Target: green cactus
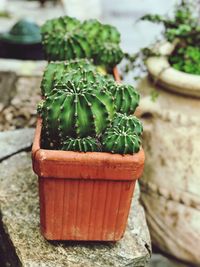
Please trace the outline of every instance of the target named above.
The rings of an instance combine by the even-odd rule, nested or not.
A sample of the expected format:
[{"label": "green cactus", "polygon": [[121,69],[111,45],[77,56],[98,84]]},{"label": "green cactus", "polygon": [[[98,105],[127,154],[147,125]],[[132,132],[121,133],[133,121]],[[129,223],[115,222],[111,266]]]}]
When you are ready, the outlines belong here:
[{"label": "green cactus", "polygon": [[89,137],[77,138],[72,138],[70,137],[65,140],[67,141],[62,142],[61,146],[61,150],[72,151],[89,152],[89,151],[94,152],[96,152],[101,151],[101,147],[99,142],[94,138],[87,136]]},{"label": "green cactus", "polygon": [[76,60],[71,60],[66,62],[62,61],[60,61],[50,62],[47,66],[44,72],[43,77],[41,84],[41,91],[43,96],[45,96],[49,94],[55,86],[55,82],[56,83],[61,80],[68,74],[75,70],[83,70],[87,71],[88,70],[95,71],[96,69],[95,67],[89,60],[85,59],[74,59]]},{"label": "green cactus", "polygon": [[124,113],[129,114],[134,113],[135,110],[139,103],[140,97],[140,96],[136,90],[130,85],[126,85],[115,83],[113,83],[113,86],[111,83],[109,89],[111,94],[114,98],[115,99],[116,111],[120,113]]},{"label": "green cactus", "polygon": [[81,23],[80,21],[75,18],[74,18],[67,16],[62,16],[64,17],[54,18],[56,19],[47,20],[43,26],[41,28],[41,32],[44,37],[47,33],[51,34],[65,30],[66,31],[71,32],[75,30],[80,27]]},{"label": "green cactus", "polygon": [[89,43],[87,37],[80,30],[81,23],[77,19],[66,16],[65,17],[61,17],[57,19],[53,19],[46,22],[41,28],[42,42],[47,60],[61,60],[78,58],[82,58],[91,57],[91,51]]},{"label": "green cactus", "polygon": [[112,68],[118,64],[122,59],[124,55],[121,49],[118,44],[111,43],[105,42],[105,43],[98,45],[97,45],[93,56],[95,64],[99,65],[103,65],[108,66],[111,68]]},{"label": "green cactus", "polygon": [[107,131],[103,134],[102,139],[103,150],[107,152],[123,154],[132,154],[137,153],[140,149],[141,143],[140,139],[138,135],[133,133],[130,128],[125,127],[121,127],[115,126],[116,127],[111,127],[107,129]]},{"label": "green cactus", "polygon": [[101,24],[98,20],[94,19],[90,19],[92,20],[87,20],[84,22],[83,23],[81,28],[87,35],[91,42],[91,45],[94,45],[94,40],[96,40],[95,45],[97,41],[102,43],[105,42],[109,42],[119,44],[120,42],[120,35],[117,29],[113,26],[105,24]]},{"label": "green cactus", "polygon": [[143,127],[142,124],[138,118],[132,115],[128,115],[120,113],[117,113],[114,118],[113,120],[113,124],[112,124],[115,128],[115,126],[124,127],[128,129],[128,127],[131,131],[139,136],[141,135],[143,131]]},{"label": "green cactus", "polygon": [[61,89],[58,88],[53,90],[51,94],[49,94],[43,102],[42,108],[40,108],[43,121],[43,126],[47,134],[47,137],[50,137],[53,143],[61,138],[65,138],[66,136],[77,137],[95,136],[101,134],[110,123],[113,117],[114,113],[114,105],[113,100],[109,93],[103,88],[98,88],[98,85],[89,86],[82,83],[79,87],[75,86],[73,82],[68,82],[67,84],[63,84]]},{"label": "green cactus", "polygon": [[102,65],[106,64],[110,68],[117,64],[123,58],[123,53],[119,46],[120,39],[120,35],[116,28],[112,26],[108,25],[104,25],[96,20],[92,20],[86,21],[82,23],[73,18],[67,17],[63,17],[61,18],[55,19],[47,21],[42,27],[41,31],[42,35],[42,40],[46,57],[49,61],[52,60],[68,60],[76,58],[96,58],[98,64]]}]

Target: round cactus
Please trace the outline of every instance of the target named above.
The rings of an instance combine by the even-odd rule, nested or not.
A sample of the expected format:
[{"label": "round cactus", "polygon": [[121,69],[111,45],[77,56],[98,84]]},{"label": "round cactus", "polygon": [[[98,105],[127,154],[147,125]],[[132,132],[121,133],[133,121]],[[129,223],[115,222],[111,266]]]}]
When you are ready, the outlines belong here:
[{"label": "round cactus", "polygon": [[101,147],[99,141],[98,143],[97,139],[90,137],[77,138],[73,138],[69,137],[66,141],[62,142],[61,146],[61,150],[72,151],[89,152],[96,152],[101,151]]},{"label": "round cactus", "polygon": [[123,114],[119,113],[117,113],[114,118],[113,121],[113,126],[125,127],[127,129],[129,128],[131,131],[139,136],[141,135],[143,131],[143,127],[141,122],[140,121],[136,116]]},{"label": "round cactus", "polygon": [[60,61],[50,62],[47,66],[44,72],[43,77],[41,84],[41,91],[43,96],[45,96],[49,94],[52,90],[57,82],[61,80],[68,74],[75,70],[83,70],[87,71],[88,70],[95,71],[95,66],[91,64],[90,60],[84,59],[74,59],[76,60],[71,60],[66,62]]},{"label": "round cactus", "polygon": [[116,108],[117,112],[122,113],[130,114],[134,112],[139,103],[140,96],[136,90],[130,85],[124,85],[115,83],[115,84],[109,86],[110,93],[114,96]]},{"label": "round cactus", "polygon": [[78,19],[67,16],[62,16],[64,17],[54,18],[56,19],[47,20],[41,28],[41,32],[44,37],[47,33],[59,32],[64,30],[67,31],[72,31],[80,27],[81,23]]},{"label": "round cactus", "polygon": [[94,54],[94,60],[95,64],[103,65],[108,66],[111,68],[112,68],[119,63],[122,59],[124,54],[118,44],[110,43],[106,42],[108,43],[104,43],[96,47]]},{"label": "round cactus", "polygon": [[87,40],[87,37],[82,34],[79,29],[81,23],[77,19],[66,16],[65,17],[61,17],[57,19],[53,19],[46,22],[41,28],[42,39],[42,43],[44,48],[47,60],[63,60],[77,58],[91,57],[91,51],[90,46]]},{"label": "round cactus", "polygon": [[73,18],[67,17],[63,17],[47,21],[42,27],[41,31],[42,35],[42,40],[47,60],[67,60],[77,58],[97,58],[97,64],[103,65],[108,64],[105,66],[111,67],[117,64],[123,58],[123,53],[119,46],[120,39],[120,35],[116,28],[112,26],[108,25],[104,25],[96,20],[92,20],[86,21],[82,23]]},{"label": "round cactus", "polygon": [[72,71],[69,73],[64,75],[61,80],[55,81],[55,87],[62,88],[62,86],[66,84],[71,81],[73,81],[74,85],[75,86],[79,87],[82,83],[85,85],[92,86],[95,91],[95,89],[102,90],[103,88],[106,90],[108,86],[108,84],[112,84],[114,81],[114,79],[112,79],[109,77],[101,75],[99,73],[92,70],[77,69],[77,70]]},{"label": "round cactus", "polygon": [[100,23],[98,20],[94,19],[91,19],[84,22],[83,23],[81,29],[86,33],[88,37],[91,41],[91,45],[95,45],[94,40],[100,42],[110,42],[119,44],[120,42],[120,35],[117,29],[113,26],[105,24]]},{"label": "round cactus", "polygon": [[132,154],[137,153],[140,149],[141,142],[140,139],[137,134],[135,134],[128,128],[121,126],[123,127],[114,126],[116,127],[111,127],[107,129],[107,130],[102,137],[102,140],[103,150],[107,152],[123,154]]},{"label": "round cactus", "polygon": [[51,140],[63,138],[67,136],[76,137],[82,137],[99,135],[110,123],[113,117],[114,113],[114,105],[113,100],[109,93],[104,89],[98,87],[98,85],[91,86],[85,85],[82,83],[79,87],[74,85],[71,81],[66,84],[63,84],[61,90],[58,88],[53,90],[52,93],[47,96],[43,103],[41,110],[41,115],[43,119],[43,126],[46,130],[47,136],[51,136]]}]

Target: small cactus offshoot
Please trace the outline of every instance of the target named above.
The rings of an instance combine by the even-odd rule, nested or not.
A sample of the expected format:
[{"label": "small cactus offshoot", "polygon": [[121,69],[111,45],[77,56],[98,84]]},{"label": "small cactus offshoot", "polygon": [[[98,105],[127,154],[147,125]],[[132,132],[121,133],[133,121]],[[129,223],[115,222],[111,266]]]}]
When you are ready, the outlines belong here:
[{"label": "small cactus offshoot", "polygon": [[98,143],[97,139],[91,137],[75,138],[67,137],[65,141],[61,143],[61,150],[72,151],[89,152],[96,152],[101,151],[101,147],[99,141]]},{"label": "small cactus offshoot", "polygon": [[143,127],[141,122],[140,121],[136,116],[123,114],[121,113],[117,113],[114,118],[113,121],[112,125],[115,127],[115,126],[124,127],[127,129],[131,129],[131,131],[139,136],[141,135],[143,131]]},{"label": "small cactus offshoot", "polygon": [[136,90],[131,85],[127,85],[119,84],[116,83],[110,86],[110,91],[113,96],[115,99],[116,111],[120,113],[133,114],[135,110],[139,103],[140,97],[140,96]]},{"label": "small cactus offshoot", "polygon": [[115,66],[122,60],[124,55],[119,45],[117,44],[109,43],[105,43],[102,45],[96,46],[96,49],[93,56],[95,64],[100,65],[110,66],[111,68]]},{"label": "small cactus offshoot", "polygon": [[137,134],[133,133],[130,128],[125,127],[121,127],[115,126],[116,127],[111,127],[107,129],[107,131],[103,134],[102,139],[103,151],[114,153],[125,154],[132,154],[137,153],[140,149],[141,143],[140,139]]}]

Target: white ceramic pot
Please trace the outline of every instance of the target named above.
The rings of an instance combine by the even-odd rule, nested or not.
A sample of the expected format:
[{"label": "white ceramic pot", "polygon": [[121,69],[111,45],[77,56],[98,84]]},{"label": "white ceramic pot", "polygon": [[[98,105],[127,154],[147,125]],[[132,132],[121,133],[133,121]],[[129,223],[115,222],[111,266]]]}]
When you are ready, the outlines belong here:
[{"label": "white ceramic pot", "polygon": [[[182,81],[178,79],[176,84],[174,79],[171,75],[161,77],[159,85],[147,77],[140,81],[138,86],[142,96],[138,113],[142,118],[144,125],[143,146],[145,151],[146,157],[145,169],[143,177],[140,181],[142,192],[141,200],[144,205],[153,243],[166,253],[170,254],[182,260],[193,263],[200,264],[200,159],[200,99],[179,94],[175,94],[174,88],[179,88]],[[154,71],[159,69],[159,59],[150,59],[150,67],[148,67],[151,77]],[[190,81],[188,79],[185,87],[188,93],[192,91],[188,84],[193,84],[197,94],[199,85],[195,85],[194,80]],[[152,91],[158,93],[157,99],[153,102],[150,95]],[[167,72],[176,75],[175,71],[169,69]],[[169,90],[164,90],[160,84],[165,86]],[[162,60],[166,63],[166,58]]]},{"label": "white ceramic pot", "polygon": [[167,43],[169,42],[165,42],[156,48],[157,50],[161,55],[161,56],[154,57],[150,57],[147,61],[146,63],[148,71],[150,75],[156,82],[158,84],[164,87],[169,90],[182,94],[198,97],[200,97],[200,75],[196,75],[190,74],[180,71],[177,70],[170,66],[169,62],[168,61],[168,56],[172,53],[175,48],[175,44]]}]

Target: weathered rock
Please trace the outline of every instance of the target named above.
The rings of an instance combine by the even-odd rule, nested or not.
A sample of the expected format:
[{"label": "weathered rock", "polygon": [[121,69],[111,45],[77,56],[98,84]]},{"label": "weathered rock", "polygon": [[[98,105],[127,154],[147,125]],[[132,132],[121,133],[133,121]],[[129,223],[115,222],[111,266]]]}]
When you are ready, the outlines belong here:
[{"label": "weathered rock", "polygon": [[32,143],[34,131],[34,129],[21,129],[13,131],[0,132],[0,161],[9,156],[25,149],[30,148]]},{"label": "weathered rock", "polygon": [[[8,244],[6,250],[9,253],[13,252],[22,266],[30,267],[50,267],[54,266],[59,267],[82,267],[113,266],[118,267],[123,266],[145,266],[149,259],[151,251],[149,234],[145,219],[144,211],[138,200],[138,188],[133,202],[129,219],[128,227],[122,240],[116,243],[74,242],[47,242],[41,235],[39,229],[39,205],[38,200],[37,177],[33,174],[31,166],[30,154],[26,152],[22,152],[4,161],[0,164],[0,195],[2,219],[2,227],[1,232],[9,234],[10,244],[13,244],[13,247]],[[16,265],[10,265],[17,267],[17,262]]]},{"label": "weathered rock", "polygon": [[150,263],[149,262],[148,267],[188,267],[188,264],[185,264],[181,262],[179,262],[173,259],[170,259],[160,254],[152,254],[152,257]]},{"label": "weathered rock", "polygon": [[16,88],[15,84],[17,79],[17,77],[15,73],[10,71],[11,72],[0,72],[0,104],[4,106],[8,105],[9,104],[12,97],[15,93]]}]

